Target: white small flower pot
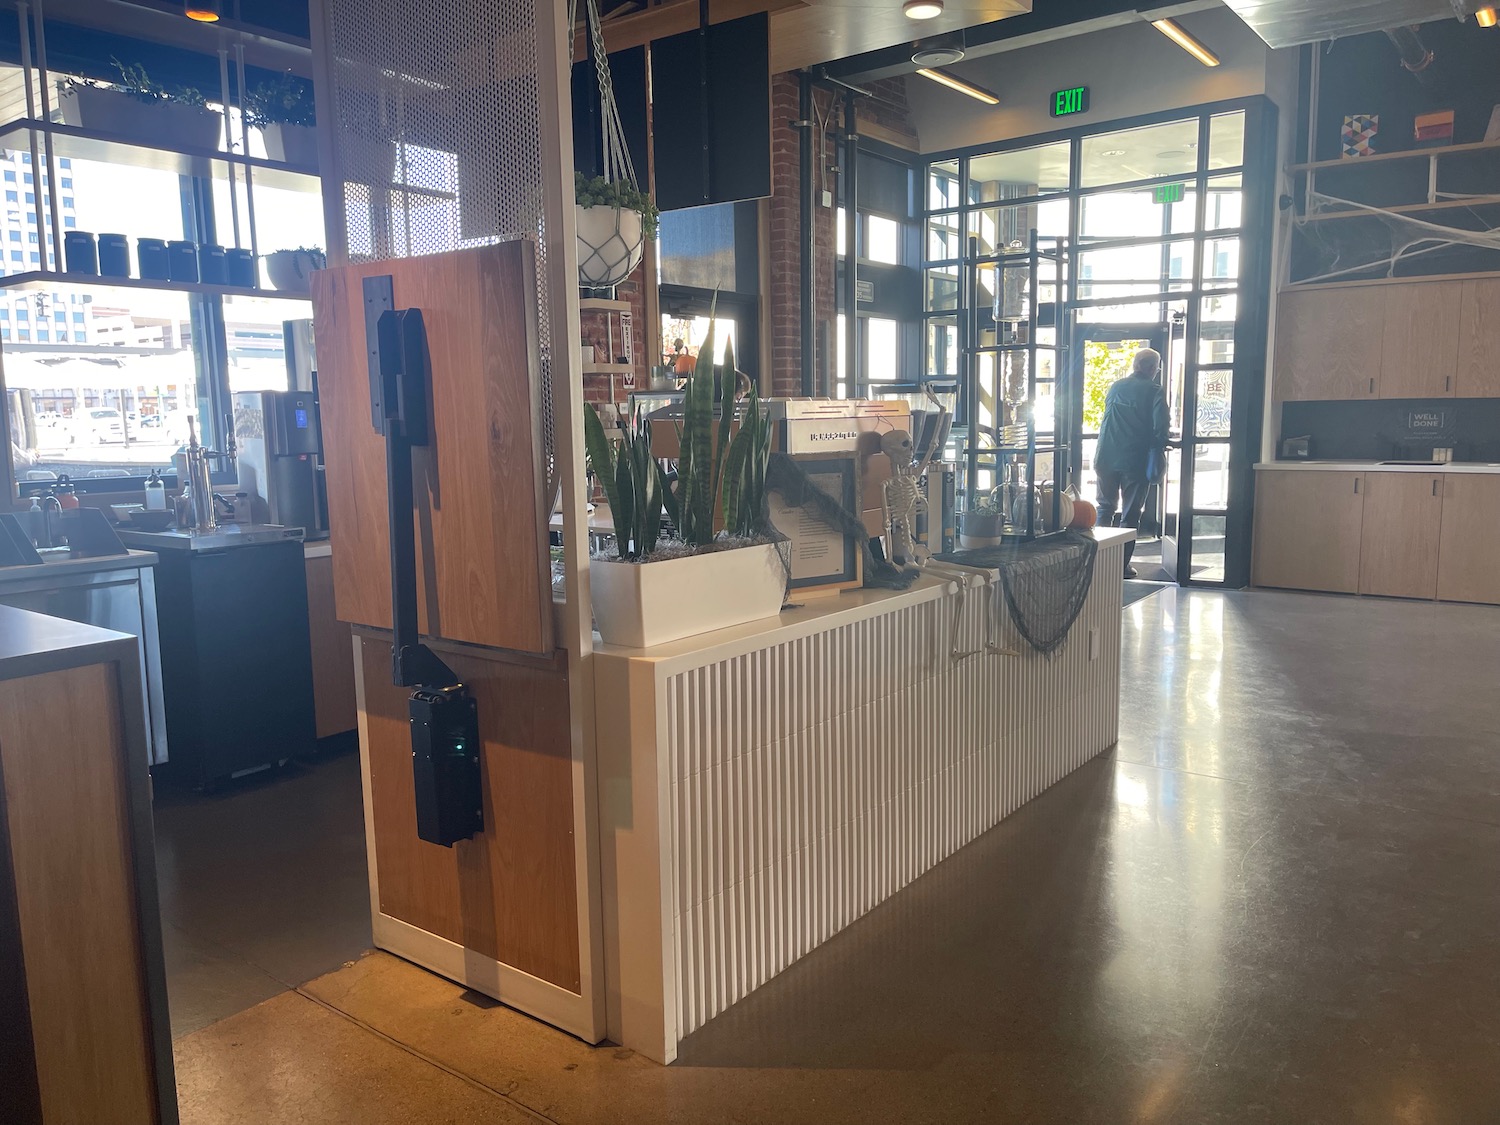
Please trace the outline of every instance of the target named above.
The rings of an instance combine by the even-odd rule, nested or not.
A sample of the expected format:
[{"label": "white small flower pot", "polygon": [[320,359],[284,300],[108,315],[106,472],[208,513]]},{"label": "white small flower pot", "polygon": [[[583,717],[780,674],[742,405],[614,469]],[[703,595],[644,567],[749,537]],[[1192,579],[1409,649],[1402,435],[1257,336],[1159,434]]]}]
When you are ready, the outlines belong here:
[{"label": "white small flower pot", "polygon": [[647,563],[590,560],[590,579],[595,623],[604,643],[633,648],[648,648],[699,634],[778,615],[783,604],[787,575],[777,544],[766,544]]},{"label": "white small flower pot", "polygon": [[580,284],[589,288],[610,288],[623,282],[640,263],[644,253],[644,222],[640,213],[631,209],[608,206],[580,207],[575,208]]},{"label": "white small flower pot", "polygon": [[267,276],[273,288],[279,291],[300,293],[309,291],[311,273],[319,268],[315,258],[308,252],[301,250],[278,250],[264,256]]}]

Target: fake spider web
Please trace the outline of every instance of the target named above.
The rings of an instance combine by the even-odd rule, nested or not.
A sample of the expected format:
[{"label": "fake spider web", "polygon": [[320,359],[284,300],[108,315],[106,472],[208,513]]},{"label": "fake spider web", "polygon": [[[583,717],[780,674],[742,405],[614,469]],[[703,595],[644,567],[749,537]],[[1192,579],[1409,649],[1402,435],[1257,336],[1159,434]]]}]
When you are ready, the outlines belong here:
[{"label": "fake spider web", "polygon": [[1472,206],[1451,208],[1446,216],[1479,224],[1478,230],[1455,226],[1311,190],[1307,195],[1306,213],[1295,220],[1295,229],[1300,236],[1298,285],[1375,276],[1397,276],[1401,264],[1447,250],[1469,248],[1500,253],[1500,204],[1476,200]]}]

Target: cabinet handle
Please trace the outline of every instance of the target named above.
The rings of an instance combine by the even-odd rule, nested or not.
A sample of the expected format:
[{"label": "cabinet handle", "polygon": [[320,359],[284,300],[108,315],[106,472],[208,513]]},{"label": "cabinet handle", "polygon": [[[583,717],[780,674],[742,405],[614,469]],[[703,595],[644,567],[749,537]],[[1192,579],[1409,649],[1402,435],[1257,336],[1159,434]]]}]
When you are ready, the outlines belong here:
[{"label": "cabinet handle", "polygon": [[1358,495],[1360,486],[1360,479],[1357,475],[1354,479],[1354,494]]},{"label": "cabinet handle", "polygon": [[1445,376],[1445,380],[1444,387],[1445,393],[1451,389],[1451,376]]},{"label": "cabinet handle", "polygon": [[1440,480],[1436,478],[1432,481],[1432,493],[1433,497],[1437,497],[1439,493]]},{"label": "cabinet handle", "polygon": [[1375,380],[1372,376],[1369,381],[1369,392],[1372,396],[1375,392]]}]

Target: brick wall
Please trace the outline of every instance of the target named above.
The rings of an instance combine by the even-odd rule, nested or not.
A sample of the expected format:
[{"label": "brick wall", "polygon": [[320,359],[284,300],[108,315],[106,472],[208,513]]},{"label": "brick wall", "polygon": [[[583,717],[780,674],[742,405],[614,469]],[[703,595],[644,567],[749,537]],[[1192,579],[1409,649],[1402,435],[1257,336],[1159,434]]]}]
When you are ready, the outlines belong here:
[{"label": "brick wall", "polygon": [[[816,293],[815,314],[823,347],[801,339],[800,131],[791,123],[798,119],[798,77],[792,72],[772,77],[773,194],[770,201],[769,246],[771,353],[768,363],[773,393],[781,396],[801,394],[801,360],[803,345],[815,348],[815,373],[832,372],[835,341],[836,309],[836,206],[822,207],[820,190],[823,186],[837,198],[839,153],[836,141],[843,125],[843,106],[830,91],[814,90],[815,118],[828,129],[814,132],[814,173],[818,166],[818,143],[821,135],[825,173],[821,186],[815,184]],[[875,98],[861,100],[856,109],[857,122],[873,122],[880,130],[908,140],[915,149],[917,138],[908,113],[904,80],[897,78],[869,84]]]}]

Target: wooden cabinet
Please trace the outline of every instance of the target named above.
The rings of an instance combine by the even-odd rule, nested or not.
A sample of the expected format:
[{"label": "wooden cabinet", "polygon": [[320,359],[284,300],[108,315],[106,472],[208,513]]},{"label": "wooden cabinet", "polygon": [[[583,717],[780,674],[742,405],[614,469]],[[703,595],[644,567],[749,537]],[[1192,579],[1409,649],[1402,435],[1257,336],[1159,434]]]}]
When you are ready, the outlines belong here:
[{"label": "wooden cabinet", "polygon": [[1438,556],[1443,504],[1443,475],[1434,473],[1373,472],[1365,474],[1365,492],[1359,572],[1359,592],[1363,594],[1432,599],[1437,596]]},{"label": "wooden cabinet", "polygon": [[1500,397],[1500,278],[1483,278],[1463,281],[1456,362],[1456,394],[1460,398]]},{"label": "wooden cabinet", "polygon": [[1257,472],[1254,541],[1252,573],[1255,585],[1310,590],[1353,593],[1359,589],[1362,515],[1364,502],[1364,474],[1356,472],[1273,470]]},{"label": "wooden cabinet", "polygon": [[1379,285],[1338,289],[1285,290],[1278,303],[1275,381],[1276,397],[1282,400],[1316,400],[1376,398],[1379,390],[1386,296]]},{"label": "wooden cabinet", "polygon": [[1385,301],[1378,393],[1384,399],[1450,397],[1455,395],[1464,281],[1381,286]]},{"label": "wooden cabinet", "polygon": [[1444,600],[1500,604],[1500,475],[1454,473],[1443,476],[1444,495],[1438,559],[1437,598]]}]

